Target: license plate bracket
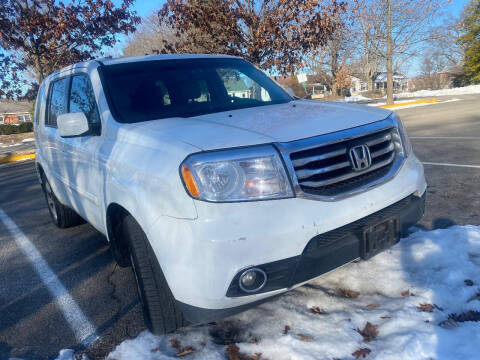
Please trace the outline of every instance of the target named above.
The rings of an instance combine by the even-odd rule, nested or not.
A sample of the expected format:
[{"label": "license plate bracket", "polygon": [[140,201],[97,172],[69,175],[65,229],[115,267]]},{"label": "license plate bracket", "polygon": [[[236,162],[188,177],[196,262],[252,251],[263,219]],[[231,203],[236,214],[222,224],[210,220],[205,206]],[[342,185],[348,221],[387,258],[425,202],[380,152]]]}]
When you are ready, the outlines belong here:
[{"label": "license plate bracket", "polygon": [[396,243],[399,239],[399,222],[397,217],[394,217],[387,220],[384,220],[376,225],[370,226],[363,231],[363,239],[361,249],[361,255],[362,259],[368,259],[387,249]]}]

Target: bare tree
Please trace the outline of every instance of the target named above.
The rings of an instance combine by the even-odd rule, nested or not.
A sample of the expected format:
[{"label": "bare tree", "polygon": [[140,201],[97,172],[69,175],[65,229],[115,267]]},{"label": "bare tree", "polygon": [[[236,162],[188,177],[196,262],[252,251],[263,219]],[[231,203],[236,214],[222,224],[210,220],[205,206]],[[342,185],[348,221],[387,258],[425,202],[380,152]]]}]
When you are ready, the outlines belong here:
[{"label": "bare tree", "polygon": [[331,37],[324,46],[319,49],[315,49],[307,58],[305,66],[306,70],[312,74],[319,75],[329,75],[322,77],[330,79],[328,84],[332,89],[335,94],[338,89],[342,89],[350,87],[350,81],[345,80],[351,75],[351,65],[356,47],[355,36],[353,33],[353,7],[348,7],[344,13],[338,14],[334,20],[338,25]]},{"label": "bare tree", "polygon": [[386,32],[386,59],[387,81],[387,104],[393,104],[393,47],[392,24],[392,0],[386,0],[387,4],[387,16],[386,23],[387,21]]},{"label": "bare tree", "polygon": [[382,0],[359,0],[357,8],[354,15],[356,25],[354,33],[355,37],[359,39],[358,43],[359,61],[361,65],[364,78],[367,82],[369,91],[373,91],[373,82],[377,74],[383,60],[381,54],[383,46],[383,42],[384,32],[382,19],[385,11]]},{"label": "bare tree", "polygon": [[395,70],[400,68],[404,62],[413,57],[418,56],[422,44],[436,38],[436,34],[432,25],[448,0],[439,0],[435,1],[427,0],[384,0],[387,12],[386,21],[387,24],[385,37],[386,43],[386,50],[383,54],[387,63],[387,104],[393,103],[393,74]]},{"label": "bare tree", "polygon": [[123,50],[124,55],[129,56],[139,56],[162,53],[165,49],[165,42],[173,41],[175,37],[175,30],[164,23],[160,22],[158,18],[158,11],[154,11],[142,20],[142,22],[135,33],[132,34],[127,41],[127,43]]},{"label": "bare tree", "polygon": [[387,103],[393,102],[393,74],[401,68],[406,62],[419,55],[422,51],[422,45],[437,38],[437,34],[433,26],[437,17],[449,0],[360,0],[357,15],[358,27],[362,43],[360,47],[364,66],[364,72],[369,81],[369,89],[371,89],[373,78],[377,72],[380,65],[385,63],[387,70]]}]

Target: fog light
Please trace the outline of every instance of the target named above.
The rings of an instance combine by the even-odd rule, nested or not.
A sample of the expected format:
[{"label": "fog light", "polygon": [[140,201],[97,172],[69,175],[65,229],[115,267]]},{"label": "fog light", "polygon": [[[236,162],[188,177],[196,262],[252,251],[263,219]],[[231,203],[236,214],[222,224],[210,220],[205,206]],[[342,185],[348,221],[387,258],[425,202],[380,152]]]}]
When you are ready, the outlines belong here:
[{"label": "fog light", "polygon": [[248,293],[252,293],[257,292],[262,289],[265,285],[267,280],[267,276],[265,272],[258,268],[252,268],[244,271],[241,275],[239,279],[239,285],[241,290]]}]

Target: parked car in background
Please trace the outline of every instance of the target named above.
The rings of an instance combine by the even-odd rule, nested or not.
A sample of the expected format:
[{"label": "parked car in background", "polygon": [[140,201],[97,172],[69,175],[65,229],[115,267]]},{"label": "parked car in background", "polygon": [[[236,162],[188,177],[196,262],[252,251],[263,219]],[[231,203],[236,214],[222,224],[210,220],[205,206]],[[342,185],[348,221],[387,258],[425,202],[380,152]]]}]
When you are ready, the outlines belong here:
[{"label": "parked car in background", "polygon": [[189,323],[210,322],[240,312],[273,296],[294,288],[355,259],[367,259],[392,246],[423,215],[426,185],[422,166],[416,157],[399,117],[387,110],[348,104],[308,101],[294,98],[263,73],[242,59],[228,56],[187,55],[163,55],[135,58],[94,60],[69,66],[47,77],[40,87],[35,113],[37,169],[53,222],[62,228],[78,224],[83,218],[108,238],[116,261],[123,266],[133,266],[147,326],[155,333],[166,333]]}]

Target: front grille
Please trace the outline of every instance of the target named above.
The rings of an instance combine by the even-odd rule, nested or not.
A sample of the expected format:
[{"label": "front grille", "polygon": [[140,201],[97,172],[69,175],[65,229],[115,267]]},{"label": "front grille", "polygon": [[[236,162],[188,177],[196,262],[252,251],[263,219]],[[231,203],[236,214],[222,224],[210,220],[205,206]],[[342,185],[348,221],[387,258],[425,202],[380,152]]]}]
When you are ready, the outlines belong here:
[{"label": "front grille", "polygon": [[[290,158],[299,186],[304,193],[321,196],[335,196],[352,191],[367,184],[372,183],[386,176],[392,168],[396,158],[402,147],[398,131],[394,127],[351,138],[326,145],[320,144],[304,150],[290,152]],[[371,166],[363,170],[357,171],[353,169],[349,153],[350,149],[359,145],[367,145],[371,155]]]}]

